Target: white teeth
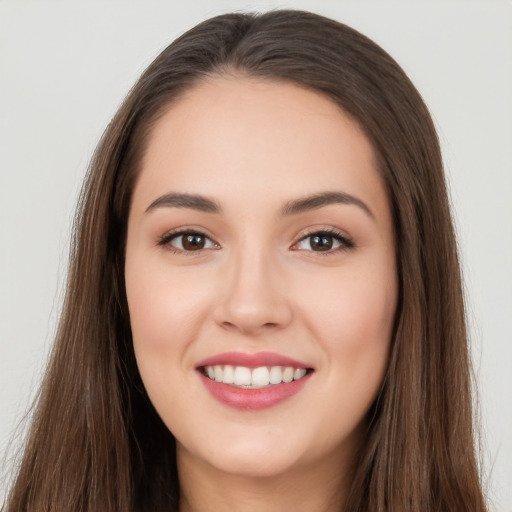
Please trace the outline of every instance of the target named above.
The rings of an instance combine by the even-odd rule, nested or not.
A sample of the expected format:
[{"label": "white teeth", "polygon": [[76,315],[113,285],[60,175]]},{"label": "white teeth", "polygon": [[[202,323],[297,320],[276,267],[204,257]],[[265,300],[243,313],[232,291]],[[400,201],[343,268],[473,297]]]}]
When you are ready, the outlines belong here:
[{"label": "white teeth", "polygon": [[278,384],[282,382],[282,371],[281,367],[277,366],[271,367],[269,380],[270,384]]},{"label": "white teeth", "polygon": [[251,371],[248,367],[236,366],[234,374],[234,384],[238,386],[251,386]]},{"label": "white teeth", "polygon": [[205,374],[212,380],[223,383],[245,388],[252,388],[256,389],[278,384],[283,383],[289,383],[295,380],[299,380],[307,374],[306,368],[280,367],[282,366],[265,367],[265,366],[252,369],[243,366],[221,365],[205,366]]},{"label": "white teeth", "polygon": [[224,365],[223,383],[227,384],[231,384],[234,383],[234,367],[230,365]]},{"label": "white teeth", "polygon": [[297,368],[299,369],[295,369],[293,378],[294,380],[298,380],[305,376],[307,371],[306,369],[302,368]]},{"label": "white teeth", "polygon": [[292,381],[294,376],[294,368],[290,367],[286,367],[283,372],[283,382],[288,383]]},{"label": "white teeth", "polygon": [[267,367],[261,367],[255,368],[252,372],[252,378],[251,385],[254,387],[264,387],[269,385],[269,381],[270,377],[269,371]]}]

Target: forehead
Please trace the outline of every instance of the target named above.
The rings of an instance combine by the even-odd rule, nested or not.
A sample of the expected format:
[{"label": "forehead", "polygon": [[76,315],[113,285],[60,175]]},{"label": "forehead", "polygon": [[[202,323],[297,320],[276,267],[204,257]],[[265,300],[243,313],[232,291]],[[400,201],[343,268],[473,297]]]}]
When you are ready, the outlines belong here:
[{"label": "forehead", "polygon": [[359,126],[330,99],[321,94],[290,83],[239,77],[215,77],[200,83],[188,91],[165,112],[153,127],[142,163],[141,173],[135,192],[135,200],[142,195],[148,205],[156,195],[171,191],[199,193],[244,204],[247,209],[252,199],[258,200],[260,208],[262,198],[276,206],[285,200],[325,190],[339,190],[364,197],[379,208],[387,208],[383,184],[376,168],[373,148]]}]

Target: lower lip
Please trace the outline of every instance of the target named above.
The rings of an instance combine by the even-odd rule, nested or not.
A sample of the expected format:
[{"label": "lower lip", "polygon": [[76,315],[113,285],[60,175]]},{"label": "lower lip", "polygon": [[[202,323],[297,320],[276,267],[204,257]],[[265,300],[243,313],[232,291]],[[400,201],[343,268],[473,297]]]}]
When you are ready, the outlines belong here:
[{"label": "lower lip", "polygon": [[304,386],[309,379],[311,372],[300,379],[291,382],[272,385],[268,387],[257,389],[245,389],[222,383],[210,379],[202,374],[200,374],[202,380],[206,388],[211,394],[216,399],[223,404],[236,409],[245,410],[260,410],[274,406],[298,393]]}]

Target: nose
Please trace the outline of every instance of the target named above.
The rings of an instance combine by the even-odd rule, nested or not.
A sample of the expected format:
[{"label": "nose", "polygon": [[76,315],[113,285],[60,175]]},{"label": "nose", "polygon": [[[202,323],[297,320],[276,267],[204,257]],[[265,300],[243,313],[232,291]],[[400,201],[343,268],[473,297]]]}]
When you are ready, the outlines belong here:
[{"label": "nose", "polygon": [[227,330],[237,331],[246,335],[257,336],[265,332],[281,330],[291,322],[292,316],[292,309],[290,299],[287,293],[286,280],[278,264],[264,254],[247,251],[244,255],[231,259],[228,264],[229,268],[222,279],[214,316],[218,325]]}]

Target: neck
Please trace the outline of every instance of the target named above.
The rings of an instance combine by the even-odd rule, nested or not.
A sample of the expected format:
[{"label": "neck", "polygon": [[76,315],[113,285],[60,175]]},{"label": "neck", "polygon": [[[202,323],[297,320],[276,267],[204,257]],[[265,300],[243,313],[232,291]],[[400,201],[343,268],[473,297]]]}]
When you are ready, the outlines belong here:
[{"label": "neck", "polygon": [[232,474],[217,470],[206,463],[189,456],[180,457],[178,448],[178,466],[180,482],[180,512],[203,512],[213,510],[217,512],[263,512],[280,512],[293,510],[295,512],[323,512],[342,511],[348,487],[351,480],[351,472],[346,470],[340,476],[340,471],[343,467],[339,458],[327,457],[315,466],[308,465],[306,469],[298,467],[284,474],[268,476],[251,476]]}]

